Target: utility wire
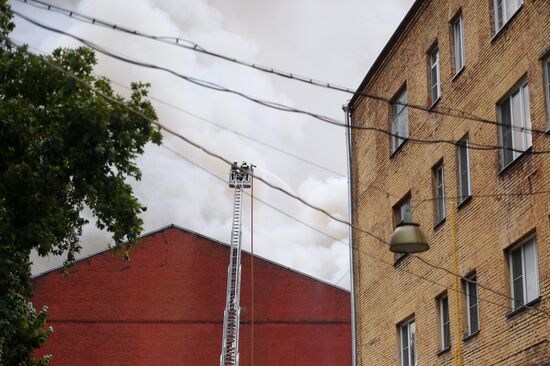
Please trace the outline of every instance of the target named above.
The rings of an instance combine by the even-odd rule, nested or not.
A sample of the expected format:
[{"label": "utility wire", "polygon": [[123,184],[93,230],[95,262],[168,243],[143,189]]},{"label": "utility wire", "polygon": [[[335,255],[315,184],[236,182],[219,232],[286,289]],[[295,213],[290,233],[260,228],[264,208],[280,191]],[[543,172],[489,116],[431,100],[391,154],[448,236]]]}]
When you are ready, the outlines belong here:
[{"label": "utility wire", "polygon": [[[364,256],[372,259],[389,267],[409,274],[426,282],[436,285],[445,289],[448,291],[453,289],[453,286],[449,287],[436,281],[430,279],[423,275],[418,274],[401,266],[396,268],[394,264],[375,256],[357,247],[353,247],[352,250]],[[349,244],[344,242],[337,238],[314,227],[295,217],[283,211],[261,199],[256,196],[252,197],[251,193],[245,192],[246,195],[287,217],[335,241],[335,242],[343,245],[349,248]],[[220,177],[203,166],[190,160],[185,156],[164,143],[163,142],[162,146],[187,162],[210,175],[225,184],[226,180]],[[512,307],[487,299],[478,295],[476,299],[503,308],[509,311],[514,309]],[[337,286],[350,271],[349,268],[344,274],[335,284]],[[538,309],[533,307],[527,306],[527,310],[534,310],[539,313]],[[467,296],[468,295],[464,290],[459,289],[460,293]],[[477,282],[473,281],[472,282],[477,284]]]},{"label": "utility wire", "polygon": [[399,102],[391,99],[369,93],[359,92],[350,88],[300,75],[266,66],[262,66],[252,62],[240,60],[236,58],[208,50],[196,43],[181,37],[152,35],[142,31],[134,30],[65,8],[39,0],[17,0],[19,1],[41,9],[58,13],[89,24],[100,26],[131,35],[141,37],[194,51],[264,72],[316,86],[352,94],[379,101],[391,104],[404,106],[429,113],[455,117],[476,122],[505,127],[524,132],[531,132],[538,134],[547,135],[546,131],[504,125],[496,121],[480,117],[465,111],[449,108],[440,107],[432,108],[416,104]]},{"label": "utility wire", "polygon": [[[437,139],[422,139],[402,136],[379,127],[352,125],[350,126],[333,118],[304,110],[295,108],[276,102],[260,99],[232,89],[227,88],[212,82],[185,75],[164,67],[132,59],[116,54],[101,47],[87,40],[72,34],[46,25],[30,18],[14,10],[14,14],[35,25],[44,29],[73,38],[88,47],[100,53],[123,62],[142,67],[166,72],[181,79],[202,87],[239,96],[250,101],[266,107],[281,111],[299,114],[306,115],[326,123],[336,126],[361,130],[377,132],[396,138],[410,141],[411,143],[422,144],[430,144],[443,143],[463,147],[465,146],[461,143],[453,140]],[[526,151],[505,146],[485,145],[471,142],[465,147],[472,150],[490,151],[495,150],[506,150],[526,154],[549,154],[550,150],[535,151],[531,149]]]},{"label": "utility wire", "polygon": [[[228,165],[232,165],[229,160],[209,150],[203,146],[191,140],[179,133],[163,125],[158,121],[150,118],[141,112],[110,96],[104,93],[72,73],[51,62],[44,57],[37,56],[25,49],[21,49],[30,56],[35,56],[42,62],[57,70],[66,76],[73,79],[97,94],[137,115],[173,135],[211,156],[226,163]],[[367,235],[388,246],[388,242],[374,233],[356,226],[349,222],[330,213],[325,210],[310,203],[298,196],[282,188],[275,185],[260,177],[255,174],[254,178],[272,188],[290,197],[338,222],[342,223],[349,226],[353,229]],[[457,273],[451,271],[443,267],[428,261],[413,254],[409,256],[418,259],[433,268],[446,272],[467,282],[475,283],[481,287],[492,292],[515,302],[514,298],[498,291],[492,289],[488,286],[480,284]],[[544,314],[550,318],[550,313],[534,307],[523,305],[524,307]]]},{"label": "utility wire", "polygon": [[[219,123],[184,109],[158,98],[151,96],[147,96],[148,99],[157,103],[161,104],[185,114],[214,126],[220,129],[231,132],[236,135],[244,138],[266,147],[295,159],[309,165],[325,171],[333,175],[340,177],[344,177],[346,176],[336,171],[295,154],[289,152],[283,149],[248,135],[242,133],[236,130],[227,127]],[[114,84],[129,91],[131,88],[119,82],[109,79]]]}]

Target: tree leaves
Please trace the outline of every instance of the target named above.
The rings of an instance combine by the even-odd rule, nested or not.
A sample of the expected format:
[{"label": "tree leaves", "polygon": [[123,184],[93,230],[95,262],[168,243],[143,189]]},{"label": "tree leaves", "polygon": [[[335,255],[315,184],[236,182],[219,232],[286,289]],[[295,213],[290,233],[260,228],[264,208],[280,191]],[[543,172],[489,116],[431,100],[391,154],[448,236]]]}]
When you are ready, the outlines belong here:
[{"label": "tree leaves", "polygon": [[[131,186],[125,182],[128,177],[139,179],[142,174],[134,161],[148,142],[160,143],[161,137],[158,127],[151,125],[149,119],[156,120],[156,112],[146,97],[149,84],[133,83],[129,99],[116,95],[107,79],[93,76],[92,71],[96,61],[94,53],[86,48],[56,50],[49,56],[33,56],[28,54],[25,47],[13,47],[6,38],[13,27],[9,6],[5,0],[0,0],[0,349],[0,365],[44,365],[48,360],[33,360],[33,351],[45,341],[48,331],[45,327],[45,311],[36,312],[28,300],[31,294],[29,253],[35,248],[40,255],[63,254],[67,256],[66,266],[71,265],[80,249],[79,237],[86,222],[80,215],[84,207],[89,207],[97,219],[96,225],[111,232],[117,249],[127,256],[127,246],[123,243],[136,241],[141,232],[143,223],[139,214],[145,210],[134,196]],[[76,76],[81,82],[66,75],[50,63]],[[114,103],[100,94],[113,98],[120,103]],[[89,88],[83,82],[94,87]]]}]

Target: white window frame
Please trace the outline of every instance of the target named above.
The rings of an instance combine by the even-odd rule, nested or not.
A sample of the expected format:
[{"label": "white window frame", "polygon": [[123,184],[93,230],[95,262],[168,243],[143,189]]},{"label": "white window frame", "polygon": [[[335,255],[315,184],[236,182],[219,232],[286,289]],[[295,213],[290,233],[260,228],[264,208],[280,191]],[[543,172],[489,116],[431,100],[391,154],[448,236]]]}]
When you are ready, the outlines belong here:
[{"label": "white window frame", "polygon": [[[478,300],[479,296],[477,284],[477,278],[478,277],[474,276],[467,277],[468,281],[464,281],[466,299],[467,317],[467,336],[477,333],[480,329],[479,308],[479,302]],[[473,331],[472,308],[476,307],[475,308],[477,322],[475,325],[477,328]],[[471,297],[472,287],[475,288],[475,296],[472,296]],[[475,299],[475,303],[472,303],[472,297]]]},{"label": "white window frame", "polygon": [[[441,89],[440,66],[440,58],[439,47],[435,46],[429,53],[430,65],[430,73],[429,77],[430,83],[430,96],[432,105],[436,103],[441,96]],[[434,70],[435,72],[435,81],[434,78]]]},{"label": "white window frame", "polygon": [[464,32],[464,23],[462,14],[459,14],[452,23],[453,33],[453,42],[455,75],[459,73],[463,69],[465,65],[465,55]]},{"label": "white window frame", "polygon": [[[445,295],[441,296],[438,301],[439,305],[440,323],[440,349],[441,351],[445,350],[450,349],[451,345],[450,321],[449,310],[449,304],[448,297],[445,293]],[[446,329],[448,329],[448,340],[445,339]],[[445,313],[444,308],[444,301],[446,301],[447,308]],[[445,321],[444,317],[446,314],[447,320]]]},{"label": "white window frame", "polygon": [[391,131],[393,136],[391,136],[391,152],[392,154],[408,139],[409,135],[408,108],[407,104],[408,102],[407,90],[405,86],[394,99],[391,105]]},{"label": "white window frame", "polygon": [[[413,318],[399,326],[400,352],[400,362],[401,366],[418,366],[416,347],[416,330],[415,319]],[[408,362],[405,363],[403,356],[404,352],[407,352],[408,358]],[[403,331],[406,331],[407,335],[407,339],[405,341],[403,338]]]},{"label": "white window frame", "polygon": [[[538,259],[536,241],[534,236],[519,244],[511,248],[508,253],[510,280],[511,302],[513,311],[537,299],[540,295],[540,288],[538,266]],[[515,273],[513,263],[513,255],[519,252],[521,265],[521,274]],[[519,297],[515,292],[514,285],[515,280],[521,280],[522,300],[521,302],[518,301]],[[527,261],[530,261],[533,268],[527,273]],[[526,258],[526,251],[529,251],[535,256],[531,258]]]},{"label": "white window frame", "polygon": [[550,56],[549,56],[545,59],[544,64],[544,76],[545,80],[544,85],[546,98],[547,118],[547,127],[549,131],[550,129]]},{"label": "white window frame", "polygon": [[[458,204],[462,203],[472,195],[471,178],[470,158],[469,149],[469,137],[465,135],[459,142],[457,149],[457,188]],[[463,171],[463,154],[465,158],[466,171]],[[463,180],[466,179],[466,182]]]},{"label": "white window frame", "polygon": [[[436,164],[432,170],[433,174],[434,193],[435,215],[435,225],[437,225],[443,221],[446,217],[445,197],[444,170],[444,166],[442,161]],[[442,171],[441,172],[440,176],[442,181],[438,182],[438,171]]]},{"label": "white window frame", "polygon": [[[532,146],[531,121],[530,112],[528,82],[526,77],[518,84],[498,103],[497,108],[499,123],[499,142],[501,147],[500,152],[500,166],[502,170],[508,166]],[[503,107],[507,103],[509,115],[505,119]],[[509,125],[504,132],[504,126],[509,119]],[[504,144],[506,140],[509,140],[509,146]],[[518,105],[514,105],[517,100]]]},{"label": "white window frame", "polygon": [[[523,4],[523,0],[494,0],[493,4],[494,6],[495,28],[495,33],[498,33],[516,12],[520,9]],[[513,5],[515,5],[515,9],[511,10],[507,9]],[[502,18],[499,17],[499,12],[502,12]]]}]

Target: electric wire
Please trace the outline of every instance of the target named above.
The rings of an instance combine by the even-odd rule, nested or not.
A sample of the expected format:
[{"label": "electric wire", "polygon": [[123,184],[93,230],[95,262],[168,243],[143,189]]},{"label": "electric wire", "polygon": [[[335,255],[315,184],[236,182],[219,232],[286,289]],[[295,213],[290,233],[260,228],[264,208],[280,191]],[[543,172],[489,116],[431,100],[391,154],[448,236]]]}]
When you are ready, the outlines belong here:
[{"label": "electric wire", "polygon": [[[228,131],[234,134],[283,154],[309,165],[315,167],[338,177],[344,177],[346,176],[336,171],[295,154],[256,138],[242,133],[234,129],[229,128],[220,123],[204,117],[184,109],[158,98],[151,96],[147,96],[148,99],[157,103],[168,107],[214,126],[220,129]],[[117,81],[110,79],[112,83],[124,89],[131,90],[131,88]]]},{"label": "electric wire", "polygon": [[[104,93],[75,75],[43,57],[37,56],[25,49],[22,50],[30,56],[36,57],[42,62],[57,70],[66,76],[73,79],[97,94],[137,115],[191,145],[211,156],[229,165],[232,165],[229,160],[213,152],[201,145],[191,140],[179,133],[163,125],[158,121],[148,117],[141,112],[110,96]],[[255,175],[254,178],[272,188],[298,201],[314,210],[319,212],[336,221],[349,226],[353,229],[375,239],[381,243],[389,246],[389,242],[369,231],[356,226],[351,223],[328,212],[322,208],[316,206],[308,202],[299,196],[273,184],[261,177]],[[410,257],[418,259],[430,267],[446,272],[461,279],[466,282],[475,283],[482,288],[495,294],[506,298],[515,302],[514,298],[480,283],[467,278],[459,274],[424,259],[411,253]],[[532,306],[523,305],[523,307],[540,313],[550,318],[550,313]]]},{"label": "electric wire", "polygon": [[[426,275],[421,275],[406,268],[402,267],[396,267],[393,263],[386,261],[363,250],[357,247],[353,247],[353,252],[358,252],[363,256],[370,258],[389,267],[409,274],[424,281],[443,288],[449,291],[455,289],[452,285],[449,287],[441,283],[428,278]],[[335,241],[335,242],[343,245],[349,248],[349,244],[344,242],[337,238],[314,227],[308,224],[292,215],[285,212],[270,204],[264,200],[253,196],[247,192],[245,192],[246,195],[285,216]],[[203,166],[191,160],[184,155],[164,143],[163,142],[162,146],[195,167],[205,172],[223,183],[227,183],[226,180],[220,177]],[[502,308],[509,311],[513,310],[511,306],[507,306],[478,295],[476,299]],[[335,286],[351,271],[348,269],[342,278],[335,282]],[[469,295],[463,290],[459,288],[459,292],[463,295]],[[527,307],[525,308],[529,310],[538,310],[537,308]],[[473,283],[478,284],[474,280]]]},{"label": "electric wire", "polygon": [[[402,136],[382,128],[372,126],[348,125],[340,121],[330,117],[304,110],[291,107],[277,102],[269,101],[254,97],[233,89],[230,89],[212,82],[185,75],[165,67],[136,60],[125,57],[107,50],[97,45],[92,42],[67,32],[46,25],[24,15],[14,10],[13,13],[25,20],[41,28],[73,38],[88,47],[104,55],[120,61],[141,67],[165,72],[193,84],[213,90],[226,93],[232,94],[268,108],[308,116],[331,125],[342,127],[381,133],[394,138],[403,139],[416,144],[448,144],[456,146],[465,147],[462,143],[453,140],[437,139],[424,139]],[[487,145],[470,142],[466,148],[471,150],[490,151],[498,150],[500,151],[505,150],[525,154],[549,154],[550,150],[546,150],[536,151],[532,149],[525,151],[506,146]]]},{"label": "electric wire", "polygon": [[290,72],[279,70],[272,67],[263,66],[247,61],[240,60],[236,58],[208,50],[201,46],[197,43],[181,37],[152,35],[142,31],[134,30],[87,15],[40,0],[17,0],[17,1],[45,10],[52,11],[85,23],[100,26],[120,32],[187,49],[192,51],[201,53],[227,61],[268,73],[316,86],[356,95],[370,99],[396,105],[400,105],[433,114],[438,114],[498,126],[504,126],[516,130],[524,132],[531,132],[536,134],[547,135],[548,131],[504,125],[499,122],[485,118],[480,117],[468,112],[446,107],[440,107],[434,108],[416,104],[408,103],[403,103],[387,98],[369,93],[359,92],[350,88],[300,75]]}]

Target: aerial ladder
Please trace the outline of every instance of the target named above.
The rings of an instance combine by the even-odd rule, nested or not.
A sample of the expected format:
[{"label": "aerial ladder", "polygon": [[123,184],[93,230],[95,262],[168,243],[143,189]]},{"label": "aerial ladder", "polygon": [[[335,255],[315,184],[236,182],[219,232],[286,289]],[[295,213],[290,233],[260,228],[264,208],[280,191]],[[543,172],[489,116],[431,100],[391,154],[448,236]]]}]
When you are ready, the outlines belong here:
[{"label": "aerial ladder", "polygon": [[239,348],[240,304],[241,270],[242,206],[244,188],[250,188],[252,183],[253,166],[248,167],[245,162],[239,168],[235,162],[231,167],[229,178],[229,187],[234,189],[234,197],[233,218],[231,236],[231,242],[227,281],[226,306],[224,313],[222,348],[220,359],[220,366],[239,366]]}]

